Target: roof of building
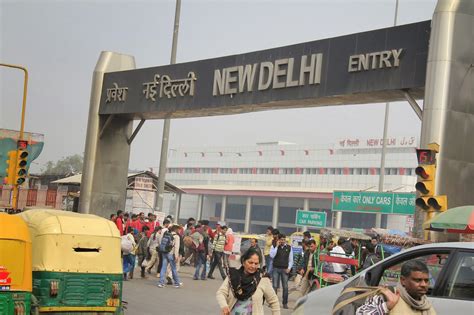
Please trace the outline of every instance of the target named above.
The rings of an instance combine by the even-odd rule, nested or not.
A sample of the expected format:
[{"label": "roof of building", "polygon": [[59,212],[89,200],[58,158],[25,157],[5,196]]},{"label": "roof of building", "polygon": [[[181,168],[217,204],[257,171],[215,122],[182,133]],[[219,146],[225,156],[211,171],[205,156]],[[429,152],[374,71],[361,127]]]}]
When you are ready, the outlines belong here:
[{"label": "roof of building", "polygon": [[232,196],[242,196],[265,197],[283,197],[306,198],[331,199],[334,190],[325,188],[315,188],[293,187],[254,186],[224,185],[181,185],[181,189],[187,193],[194,194],[221,195]]},{"label": "roof of building", "polygon": [[[81,185],[82,178],[82,174],[77,174],[75,175],[56,180],[52,182],[52,183],[64,185]],[[142,172],[128,173],[128,178],[130,179],[137,176],[144,175],[148,176],[152,178],[156,181],[158,180],[158,176],[157,176],[152,172],[148,171],[144,171]],[[180,188],[172,184],[167,181],[165,181],[165,191],[176,193],[184,193],[184,191]]]}]

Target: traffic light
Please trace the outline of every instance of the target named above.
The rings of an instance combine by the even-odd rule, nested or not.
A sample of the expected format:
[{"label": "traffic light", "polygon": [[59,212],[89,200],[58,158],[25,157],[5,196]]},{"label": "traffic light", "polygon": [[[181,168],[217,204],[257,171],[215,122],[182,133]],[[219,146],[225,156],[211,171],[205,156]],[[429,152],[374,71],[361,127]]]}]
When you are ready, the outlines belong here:
[{"label": "traffic light", "polygon": [[417,206],[424,210],[429,212],[440,211],[445,211],[447,208],[447,197],[444,195],[435,195],[436,178],[436,155],[439,151],[439,145],[435,143],[428,144],[428,149],[417,149],[418,166],[415,170],[415,172],[418,177],[415,187],[419,195],[415,202]]},{"label": "traffic light", "polygon": [[26,181],[27,173],[27,159],[29,154],[28,153],[25,149],[18,149],[17,154],[17,160],[15,174],[15,184],[20,185],[21,185]]},{"label": "traffic light", "polygon": [[439,196],[434,196],[429,198],[428,201],[429,206],[437,211],[441,211],[442,212],[447,210],[447,196],[445,195],[437,195]]},{"label": "traffic light", "polygon": [[6,173],[6,175],[3,182],[7,185],[14,185],[15,181],[15,175],[17,156],[17,150],[13,150],[8,152],[8,160],[6,161],[7,165],[7,168],[5,169]]},{"label": "traffic light", "polygon": [[424,210],[428,210],[430,207],[428,203],[428,199],[434,195],[435,189],[435,177],[436,169],[435,165],[422,165],[424,164],[418,166],[415,170],[416,175],[418,175],[419,179],[416,184],[415,187],[419,193],[420,197],[416,199],[416,205]]}]

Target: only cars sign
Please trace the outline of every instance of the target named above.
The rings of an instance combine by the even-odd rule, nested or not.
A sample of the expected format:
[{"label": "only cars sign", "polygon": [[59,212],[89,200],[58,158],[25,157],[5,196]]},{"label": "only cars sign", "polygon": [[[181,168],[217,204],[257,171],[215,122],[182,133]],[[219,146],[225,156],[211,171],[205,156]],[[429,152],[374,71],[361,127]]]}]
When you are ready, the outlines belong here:
[{"label": "only cars sign", "polygon": [[415,210],[415,201],[416,195],[412,193],[372,192],[344,191],[334,191],[332,203],[332,211],[342,211],[349,212],[370,213],[395,214],[404,215],[413,215]]}]

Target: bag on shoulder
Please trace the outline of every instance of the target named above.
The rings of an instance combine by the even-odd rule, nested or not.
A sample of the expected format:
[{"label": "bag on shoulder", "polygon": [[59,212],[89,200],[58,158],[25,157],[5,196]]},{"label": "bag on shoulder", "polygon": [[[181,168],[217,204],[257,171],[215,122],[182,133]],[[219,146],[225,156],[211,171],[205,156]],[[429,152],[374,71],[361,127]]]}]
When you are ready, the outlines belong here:
[{"label": "bag on shoulder", "polygon": [[126,255],[130,254],[133,250],[133,243],[128,237],[124,236],[122,236],[121,239],[121,250],[124,255]]},{"label": "bag on shoulder", "polygon": [[344,289],[340,294],[333,307],[332,311],[332,315],[351,315],[355,314],[357,309],[364,304],[367,298],[377,295],[381,294],[382,287],[360,286],[355,287],[349,287]]},{"label": "bag on shoulder", "polygon": [[169,253],[173,248],[173,235],[168,231],[166,231],[163,235],[159,248],[159,251],[163,253]]}]

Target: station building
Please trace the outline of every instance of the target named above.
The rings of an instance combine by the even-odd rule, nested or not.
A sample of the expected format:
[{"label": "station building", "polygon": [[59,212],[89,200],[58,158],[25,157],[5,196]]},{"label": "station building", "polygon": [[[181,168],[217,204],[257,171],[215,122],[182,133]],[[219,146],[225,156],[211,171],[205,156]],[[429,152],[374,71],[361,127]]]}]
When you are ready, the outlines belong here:
[{"label": "station building", "polygon": [[[323,211],[327,213],[327,226],[335,226],[335,212],[331,211],[332,195],[335,190],[360,191],[378,191],[380,171],[382,140],[377,138],[367,139],[350,137],[330,144],[320,144],[302,145],[278,141],[261,143],[250,146],[203,147],[171,148],[168,159],[167,180],[187,193],[178,197],[170,195],[165,196],[164,208],[175,209],[181,222],[190,217],[201,219],[208,219],[212,222],[223,221],[235,231],[251,233],[264,233],[267,226],[271,225],[288,234],[296,231],[295,218],[297,209],[316,211]],[[384,191],[413,192],[416,181],[415,169],[417,165],[416,152],[417,140],[414,136],[387,138],[387,151],[385,164]],[[368,214],[343,212],[340,225],[344,228],[370,228],[375,226],[375,214]],[[382,215],[382,227],[409,231],[413,223],[412,216],[390,215]]]}]

